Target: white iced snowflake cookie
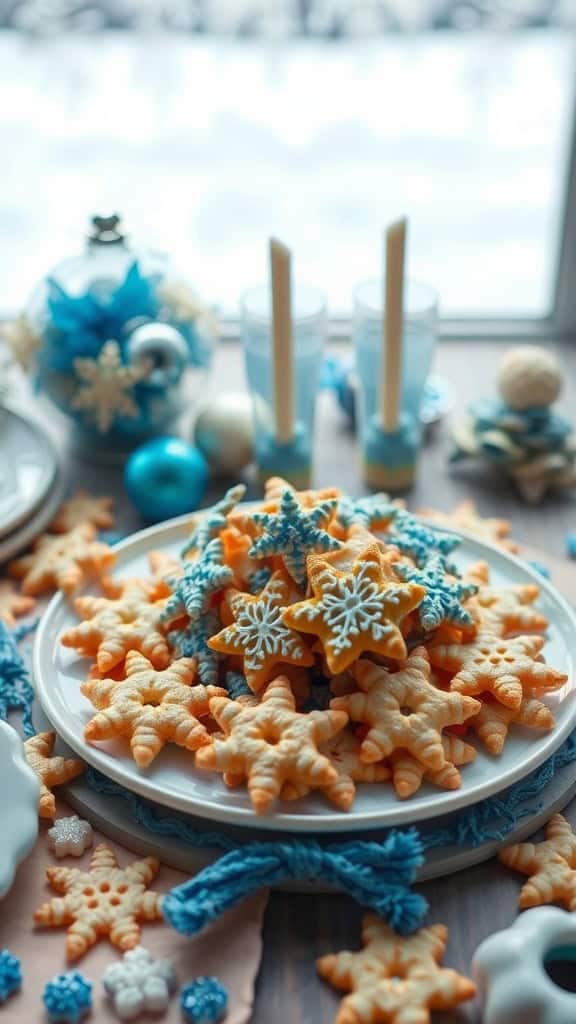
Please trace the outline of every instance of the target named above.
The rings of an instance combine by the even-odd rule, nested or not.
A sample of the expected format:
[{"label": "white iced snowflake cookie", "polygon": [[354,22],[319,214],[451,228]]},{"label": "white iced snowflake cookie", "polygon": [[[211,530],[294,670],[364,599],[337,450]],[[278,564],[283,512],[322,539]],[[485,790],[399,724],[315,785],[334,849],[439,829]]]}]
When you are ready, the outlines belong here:
[{"label": "white iced snowflake cookie", "polygon": [[47,833],[48,846],[58,858],[66,856],[80,857],[93,844],[93,833],[91,824],[75,815],[69,817],[57,819]]},{"label": "white iced snowflake cookie", "polygon": [[483,1024],[570,1024],[576,1020],[576,993],[565,990],[553,981],[546,969],[546,964],[550,968],[556,950],[561,960],[572,959],[571,953],[576,954],[576,915],[555,907],[545,906],[529,910],[518,917],[512,926],[489,937],[477,949],[472,962],[472,969],[484,1005]]},{"label": "white iced snowflake cookie", "polygon": [[177,978],[171,962],[165,959],[155,960],[145,948],[140,946],[125,953],[122,960],[109,965],[102,976],[103,987],[111,999],[115,1011],[120,1020],[132,1020],[144,1011],[160,1013],[166,1010],[177,985]]}]

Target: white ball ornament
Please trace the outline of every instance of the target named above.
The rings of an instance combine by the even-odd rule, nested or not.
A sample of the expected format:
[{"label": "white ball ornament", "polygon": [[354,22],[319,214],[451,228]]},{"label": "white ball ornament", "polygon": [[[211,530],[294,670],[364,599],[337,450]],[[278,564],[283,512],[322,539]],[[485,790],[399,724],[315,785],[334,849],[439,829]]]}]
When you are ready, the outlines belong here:
[{"label": "white ball ornament", "polygon": [[193,441],[208,463],[213,472],[217,474],[236,475],[253,461],[253,443],[254,437],[252,400],[249,394],[232,392],[219,395],[211,399],[199,412],[194,429]]},{"label": "white ball ornament", "polygon": [[510,349],[501,361],[497,381],[500,394],[505,403],[514,410],[521,411],[533,408],[551,406],[559,396],[562,386],[562,374],[560,366],[554,355],[546,349],[538,346],[521,346]]}]

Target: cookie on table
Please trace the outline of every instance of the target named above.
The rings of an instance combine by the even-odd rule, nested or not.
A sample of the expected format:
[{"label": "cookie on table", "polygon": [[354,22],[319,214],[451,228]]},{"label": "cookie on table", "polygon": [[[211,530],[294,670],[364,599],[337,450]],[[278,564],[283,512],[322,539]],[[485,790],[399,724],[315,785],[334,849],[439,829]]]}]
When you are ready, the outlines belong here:
[{"label": "cookie on table", "polygon": [[45,534],[36,540],[31,553],[9,563],[8,571],[11,576],[21,581],[22,594],[29,596],[36,596],[60,589],[67,595],[73,594],[92,577],[101,578],[115,562],[115,554],[108,546],[96,540],[96,530],[90,523],[83,523],[66,534],[56,535]]},{"label": "cookie on table", "polygon": [[81,774],[85,768],[84,762],[78,759],[67,759],[61,756],[52,756],[56,738],[55,732],[43,732],[28,738],[24,743],[24,751],[28,764],[37,776],[41,785],[39,801],[39,817],[53,819],[56,810],[55,798],[51,788],[67,783]]},{"label": "cookie on table", "polygon": [[503,864],[530,877],[521,890],[519,898],[519,908],[524,909],[551,903],[561,903],[568,911],[576,911],[576,837],[569,822],[560,814],[553,814],[545,829],[546,840],[539,843],[526,842],[508,846],[499,852],[498,857]]},{"label": "cookie on table", "polygon": [[7,627],[11,629],[15,627],[17,618],[29,614],[33,609],[35,605],[34,598],[19,593],[13,583],[8,580],[0,580],[0,619]]},{"label": "cookie on table", "polygon": [[60,507],[49,528],[50,532],[57,533],[68,533],[80,525],[87,523],[99,529],[107,530],[114,528],[115,520],[112,510],[115,501],[111,496],[97,497],[91,495],[83,489],[79,489],[67,500]]}]

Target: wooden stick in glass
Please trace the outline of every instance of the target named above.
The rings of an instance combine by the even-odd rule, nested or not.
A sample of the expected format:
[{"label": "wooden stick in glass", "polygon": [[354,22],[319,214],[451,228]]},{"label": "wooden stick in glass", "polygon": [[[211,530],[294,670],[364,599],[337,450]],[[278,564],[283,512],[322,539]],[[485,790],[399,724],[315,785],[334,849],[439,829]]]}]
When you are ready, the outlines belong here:
[{"label": "wooden stick in glass", "polygon": [[270,239],[270,261],[272,292],[272,363],[276,440],[278,444],[287,444],[294,438],[294,376],[293,329],[291,311],[291,251],[277,239]]},{"label": "wooden stick in glass", "polygon": [[400,413],[402,355],[403,305],[405,249],[407,222],[404,218],[388,226],[385,238],[384,314],[382,328],[382,344],[380,394],[380,411],[383,428],[388,434],[397,431]]}]

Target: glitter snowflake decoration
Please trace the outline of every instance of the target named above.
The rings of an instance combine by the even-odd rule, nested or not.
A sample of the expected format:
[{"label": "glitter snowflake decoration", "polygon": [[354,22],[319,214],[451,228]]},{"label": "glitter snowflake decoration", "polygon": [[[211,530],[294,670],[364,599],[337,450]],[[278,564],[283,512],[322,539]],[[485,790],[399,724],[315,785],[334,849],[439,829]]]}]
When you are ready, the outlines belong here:
[{"label": "glitter snowflake decoration", "polygon": [[47,837],[48,845],[58,859],[67,856],[80,857],[93,844],[93,833],[91,825],[85,820],[80,819],[76,814],[69,817],[56,819],[52,828],[48,830]]},{"label": "glitter snowflake decoration", "polygon": [[227,491],[222,499],[209,509],[200,513],[201,517],[200,521],[191,534],[181,552],[184,559],[193,551],[203,552],[212,539],[216,538],[227,525],[227,516],[243,498],[246,490],[245,484],[238,484]]},{"label": "glitter snowflake decoration", "polygon": [[121,961],[108,965],[102,977],[102,984],[113,1005],[115,1011],[120,1020],[131,1020],[146,1011],[152,1013],[161,1013],[166,1010],[177,983],[176,975],[171,962],[167,959],[155,960],[145,948],[140,946],[125,953]]},{"label": "glitter snowflake decoration", "polygon": [[208,607],[212,595],[222,589],[233,581],[233,574],[230,568],[223,564],[224,550],[222,542],[218,539],[213,539],[207,546],[197,561],[184,563],[182,576],[170,582],[173,587],[173,595],[168,601],[162,616],[164,621],[169,622],[187,613],[191,623],[195,624]]},{"label": "glitter snowflake decoration", "polygon": [[20,959],[12,954],[5,948],[0,951],[0,1005],[4,1003],[10,996],[20,989],[22,982]]},{"label": "glitter snowflake decoration", "polygon": [[91,991],[93,986],[78,972],[70,972],[58,975],[46,984],[43,995],[43,1000],[51,1024],[76,1024],[91,1010],[92,1000]]},{"label": "glitter snowflake decoration", "polygon": [[28,373],[34,368],[38,354],[42,347],[42,338],[33,328],[25,314],[21,314],[15,320],[4,325],[0,330],[0,336],[3,336],[14,360]]},{"label": "glitter snowflake decoration", "polygon": [[467,584],[457,580],[451,581],[446,572],[443,558],[437,556],[430,559],[424,569],[414,568],[405,563],[399,562],[394,564],[394,571],[403,581],[416,583],[426,588],[426,593],[417,611],[422,627],[426,630],[433,630],[445,622],[457,626],[472,624],[472,618],[466,609],[462,606],[462,602],[475,594],[479,588],[474,584]]},{"label": "glitter snowflake decoration", "polygon": [[[458,537],[434,531],[422,524],[413,516],[409,513],[403,511],[398,514],[393,529],[388,538],[390,543],[396,547],[404,554],[411,556],[420,568],[424,567],[430,558],[439,554],[443,556],[450,554],[461,543]],[[445,569],[453,574],[457,574],[456,568],[449,563],[445,563]]]},{"label": "glitter snowflake decoration", "polygon": [[108,432],[118,417],[134,418],[138,417],[138,409],[132,393],[135,384],[147,377],[151,368],[150,363],[144,361],[138,366],[128,366],[122,362],[120,348],[117,342],[112,340],[106,342],[96,358],[76,358],[73,363],[75,372],[81,383],[79,390],[72,400],[72,408],[83,412],[94,421],[99,432],[103,434]]},{"label": "glitter snowflake decoration", "polygon": [[228,1006],[228,992],[216,977],[199,977],[183,987],[180,1000],[182,1011],[185,1021],[189,1024],[215,1024],[223,1019],[227,1012]]},{"label": "glitter snowflake decoration", "polygon": [[171,631],[168,635],[168,639],[178,657],[191,658],[196,659],[198,677],[204,685],[216,685],[218,681],[218,666],[223,657],[219,652],[211,650],[208,645],[208,639],[214,635],[220,628],[220,620],[214,612],[209,611],[200,615],[193,624],[186,628]]},{"label": "glitter snowflake decoration", "polygon": [[338,520],[343,526],[348,527],[357,524],[369,529],[385,529],[396,517],[400,510],[391,503],[389,497],[384,494],[375,494],[355,500],[345,496],[338,502],[337,516]]},{"label": "glitter snowflake decoration", "polygon": [[303,585],[306,580],[306,556],[312,552],[322,553],[339,549],[342,545],[340,541],[329,535],[323,527],[327,525],[337,503],[337,499],[324,500],[311,510],[306,510],[301,507],[296,496],[290,490],[285,490],[282,494],[279,511],[275,513],[254,513],[254,522],[263,528],[263,534],[254,543],[248,552],[251,558],[263,558],[273,555],[281,555],[287,570],[298,585]]}]

